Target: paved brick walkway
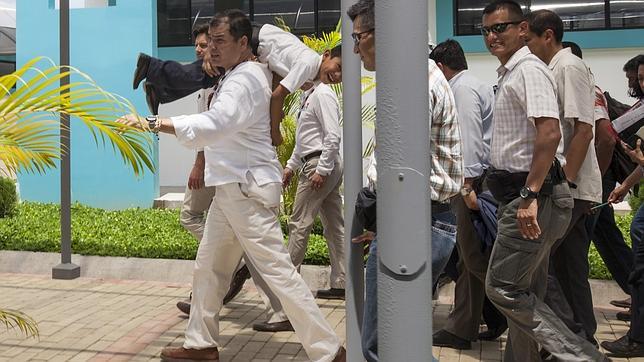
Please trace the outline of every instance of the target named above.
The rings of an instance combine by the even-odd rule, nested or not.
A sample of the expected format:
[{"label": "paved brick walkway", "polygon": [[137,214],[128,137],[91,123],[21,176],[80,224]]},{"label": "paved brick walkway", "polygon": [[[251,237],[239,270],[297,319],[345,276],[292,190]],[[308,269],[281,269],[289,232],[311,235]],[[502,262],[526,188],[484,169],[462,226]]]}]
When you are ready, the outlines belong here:
[{"label": "paved brick walkway", "polygon": [[[187,319],[175,308],[175,303],[188,295],[189,286],[155,282],[90,279],[82,278],[70,281],[53,280],[45,276],[0,273],[0,307],[23,310],[39,322],[40,339],[25,339],[14,331],[7,331],[0,327],[0,361],[138,361],[157,360],[161,349],[168,345],[181,345]],[[252,323],[264,320],[264,315],[259,296],[251,283],[247,283],[243,293],[223,309],[220,323],[223,347],[221,354],[221,361],[257,362],[264,361],[308,361],[305,354],[293,333],[270,333],[254,332],[251,328]],[[442,361],[500,361],[504,338],[499,342],[473,343],[473,350],[461,352],[446,348],[434,348],[434,353]],[[614,339],[627,331],[627,324],[616,320],[615,315],[618,309],[603,306],[596,309],[599,326],[597,337],[600,341]],[[342,302],[318,300],[320,307],[339,335],[344,339],[344,307]],[[435,327],[440,329],[451,306],[449,298],[443,298],[435,306]],[[644,362],[644,358],[630,360]]]}]

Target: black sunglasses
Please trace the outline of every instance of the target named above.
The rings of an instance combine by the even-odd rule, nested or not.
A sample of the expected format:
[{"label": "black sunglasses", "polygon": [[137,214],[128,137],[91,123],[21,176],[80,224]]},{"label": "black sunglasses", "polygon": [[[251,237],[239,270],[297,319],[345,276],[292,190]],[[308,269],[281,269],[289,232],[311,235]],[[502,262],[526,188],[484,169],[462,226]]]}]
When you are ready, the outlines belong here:
[{"label": "black sunglasses", "polygon": [[512,22],[507,22],[499,23],[492,25],[488,27],[482,26],[481,29],[481,34],[485,37],[492,33],[498,34],[503,33],[506,31],[509,25],[516,25],[521,23],[523,21],[510,21]]},{"label": "black sunglasses", "polygon": [[361,40],[363,35],[374,31],[376,29],[372,28],[371,29],[357,33],[352,33],[351,36],[353,40],[355,45],[357,46]]}]

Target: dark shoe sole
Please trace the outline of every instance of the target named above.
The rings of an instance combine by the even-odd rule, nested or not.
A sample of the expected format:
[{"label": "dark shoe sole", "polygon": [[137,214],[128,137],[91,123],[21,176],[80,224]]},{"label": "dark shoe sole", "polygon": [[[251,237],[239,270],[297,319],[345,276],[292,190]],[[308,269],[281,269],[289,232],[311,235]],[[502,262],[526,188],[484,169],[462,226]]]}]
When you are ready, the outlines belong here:
[{"label": "dark shoe sole", "polygon": [[188,315],[190,314],[191,304],[187,302],[181,301],[179,302],[177,302],[176,306],[181,312]]},{"label": "dark shoe sole", "polygon": [[294,332],[294,330],[291,324],[289,323],[283,323],[277,322],[281,324],[278,326],[274,325],[276,324],[262,323],[257,323],[252,326],[253,330],[261,332],[273,332],[271,333],[280,332]]},{"label": "dark shoe sole", "polygon": [[228,291],[223,300],[224,305],[234,299],[242,290],[245,283],[250,277],[250,273],[247,266],[244,266],[238,270],[235,274],[231,283]]},{"label": "dark shoe sole", "polygon": [[146,95],[146,102],[150,111],[152,115],[158,115],[158,111],[159,103],[156,95],[156,91],[154,87],[150,84],[146,83],[144,83],[144,88]]},{"label": "dark shoe sole", "polygon": [[621,321],[630,322],[631,320],[631,316],[630,312],[618,312],[616,315],[616,319],[620,320]]},{"label": "dark shoe sole", "polygon": [[629,303],[623,300],[614,300],[609,302],[612,305],[616,307],[628,309],[630,309],[631,305],[631,303]]},{"label": "dark shoe sole", "polygon": [[149,65],[150,59],[146,54],[140,53],[137,59],[137,63],[133,78],[133,89],[137,89],[140,83],[147,77],[147,73]]}]

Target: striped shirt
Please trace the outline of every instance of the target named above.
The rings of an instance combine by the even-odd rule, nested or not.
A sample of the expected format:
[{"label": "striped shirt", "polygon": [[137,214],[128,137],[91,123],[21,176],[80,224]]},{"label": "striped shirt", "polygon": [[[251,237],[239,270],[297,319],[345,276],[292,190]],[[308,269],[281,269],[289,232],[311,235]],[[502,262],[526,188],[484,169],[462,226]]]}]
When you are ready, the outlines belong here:
[{"label": "striped shirt", "polygon": [[[511,172],[530,172],[536,136],[535,118],[545,117],[559,119],[559,110],[556,93],[556,83],[552,74],[546,65],[529,51],[528,46],[524,47],[515,52],[505,65],[501,65],[497,70],[499,78],[493,117],[493,132],[491,148],[491,164],[494,168]],[[563,155],[563,137],[557,149],[557,157],[563,166],[565,162]]]},{"label": "striped shirt", "polygon": [[458,193],[463,183],[463,162],[460,132],[454,98],[448,82],[433,60],[429,60],[428,65],[429,96],[430,120],[430,135],[431,141],[430,145],[431,157],[430,188],[432,201],[444,201]]}]

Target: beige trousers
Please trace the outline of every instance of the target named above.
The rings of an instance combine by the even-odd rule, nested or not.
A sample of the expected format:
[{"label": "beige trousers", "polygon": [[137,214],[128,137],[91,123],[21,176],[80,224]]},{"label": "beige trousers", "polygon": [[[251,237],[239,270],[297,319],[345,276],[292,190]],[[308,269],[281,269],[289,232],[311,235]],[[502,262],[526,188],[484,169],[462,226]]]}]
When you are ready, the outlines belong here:
[{"label": "beige trousers", "polygon": [[345,289],[345,256],[343,244],[344,240],[344,226],[342,204],[342,199],[340,193],[343,172],[341,163],[336,162],[333,170],[326,178],[321,188],[316,190],[312,188],[308,178],[315,172],[319,158],[313,158],[305,163],[299,178],[293,209],[289,224],[289,231],[288,250],[295,266],[299,268],[304,259],[308,243],[308,239],[316,217],[319,213],[324,230],[324,234],[328,247],[331,266],[330,287]]},{"label": "beige trousers", "polygon": [[281,187],[280,182],[259,186],[250,175],[247,184],[232,183],[219,186],[208,213],[204,234],[197,253],[194,272],[192,308],[185,334],[184,348],[201,349],[219,346],[219,314],[224,296],[227,290],[239,259],[245,253],[249,264],[255,267],[272,292],[276,295],[310,359],[314,361],[332,361],[341,345],[340,340],[322,314],[305,282],[295,268],[283,244],[283,238],[278,219],[278,209]]}]

